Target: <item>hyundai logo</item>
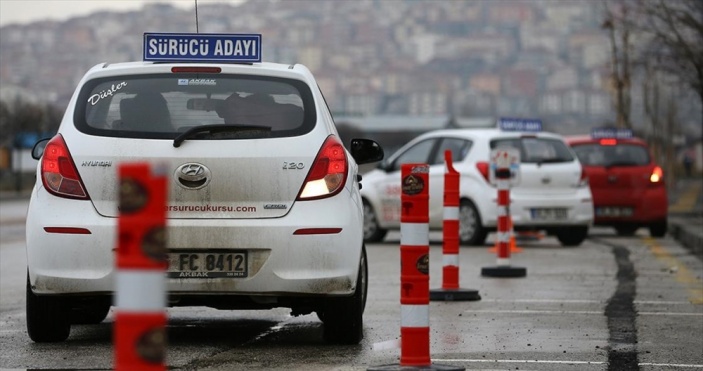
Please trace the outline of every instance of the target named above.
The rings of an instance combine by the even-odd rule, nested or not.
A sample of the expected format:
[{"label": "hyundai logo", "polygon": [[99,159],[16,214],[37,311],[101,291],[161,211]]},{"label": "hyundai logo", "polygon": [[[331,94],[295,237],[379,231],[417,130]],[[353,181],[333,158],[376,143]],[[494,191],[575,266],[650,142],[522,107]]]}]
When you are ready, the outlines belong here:
[{"label": "hyundai logo", "polygon": [[204,187],[209,183],[211,176],[210,170],[204,165],[197,163],[187,163],[178,167],[175,172],[176,182],[182,187],[186,189],[199,189]]}]

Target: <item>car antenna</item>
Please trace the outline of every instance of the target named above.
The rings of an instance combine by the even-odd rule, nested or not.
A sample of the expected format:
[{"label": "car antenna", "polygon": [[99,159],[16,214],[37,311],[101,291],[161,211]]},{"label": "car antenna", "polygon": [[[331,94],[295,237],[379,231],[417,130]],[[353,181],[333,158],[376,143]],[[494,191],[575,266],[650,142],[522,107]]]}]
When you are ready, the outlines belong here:
[{"label": "car antenna", "polygon": [[195,4],[195,13],[196,29],[196,33],[199,33],[198,15],[198,1],[196,0],[194,0]]}]

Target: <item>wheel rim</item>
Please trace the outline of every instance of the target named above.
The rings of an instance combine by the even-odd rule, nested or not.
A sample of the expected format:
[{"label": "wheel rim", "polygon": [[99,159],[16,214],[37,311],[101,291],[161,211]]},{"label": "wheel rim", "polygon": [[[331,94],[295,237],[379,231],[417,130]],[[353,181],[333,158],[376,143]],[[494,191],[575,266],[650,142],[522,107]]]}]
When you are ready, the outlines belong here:
[{"label": "wheel rim", "polygon": [[461,205],[459,215],[459,233],[461,241],[467,241],[473,238],[476,232],[477,226],[477,216],[473,208],[469,205]]},{"label": "wheel rim", "polygon": [[367,239],[374,235],[378,229],[377,221],[376,216],[371,206],[364,202],[363,207],[363,224],[364,238]]}]

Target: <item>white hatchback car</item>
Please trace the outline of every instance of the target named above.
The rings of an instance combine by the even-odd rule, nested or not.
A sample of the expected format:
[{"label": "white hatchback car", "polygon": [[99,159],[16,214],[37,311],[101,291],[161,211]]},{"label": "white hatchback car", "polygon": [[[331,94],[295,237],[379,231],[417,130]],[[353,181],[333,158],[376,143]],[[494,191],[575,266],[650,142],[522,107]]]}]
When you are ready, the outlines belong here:
[{"label": "white hatchback car", "polygon": [[154,161],[168,169],[167,227],[170,262],[177,261],[182,254],[218,257],[236,254],[247,262],[244,273],[228,274],[220,267],[170,264],[167,275],[168,303],[172,306],[207,306],[220,309],[253,309],[290,308],[295,316],[315,312],[324,324],[324,339],[334,343],[358,343],[362,338],[362,315],[365,307],[368,272],[363,237],[363,213],[357,164],[380,161],[384,152],[374,140],[353,139],[348,150],[341,142],[328,107],[310,70],[299,64],[206,62],[173,62],[162,60],[94,65],[79,82],[55,137],[36,144],[33,155],[40,161],[28,211],[26,227],[28,269],[26,314],[29,337],[36,342],[64,341],[69,336],[71,323],[101,323],[111,306],[115,283],[115,255],[118,214],[118,166],[123,162]]},{"label": "white hatchback car", "polygon": [[578,246],[587,236],[589,227],[593,221],[593,208],[591,192],[580,162],[561,136],[553,133],[505,131],[498,129],[445,129],[428,132],[417,137],[402,147],[375,169],[365,174],[362,192],[365,216],[364,234],[366,242],[375,242],[383,240],[389,230],[398,230],[400,226],[400,171],[402,163],[426,163],[430,165],[429,230],[442,230],[444,213],[443,200],[445,167],[444,152],[451,149],[453,166],[460,174],[460,242],[465,245],[484,245],[488,233],[497,230],[497,188],[489,183],[490,151],[505,145],[520,150],[519,183],[510,188],[510,212],[515,230],[543,230],[556,236],[563,246]]}]

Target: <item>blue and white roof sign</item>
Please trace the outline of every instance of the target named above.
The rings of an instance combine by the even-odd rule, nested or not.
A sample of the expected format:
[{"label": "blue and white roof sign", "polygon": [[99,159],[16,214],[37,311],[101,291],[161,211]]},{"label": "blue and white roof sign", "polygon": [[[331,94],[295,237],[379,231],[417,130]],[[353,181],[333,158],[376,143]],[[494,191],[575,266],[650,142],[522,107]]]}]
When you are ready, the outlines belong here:
[{"label": "blue and white roof sign", "polygon": [[597,128],[593,128],[591,131],[591,138],[607,138],[624,139],[633,137],[633,133],[631,129],[618,128],[608,127],[601,127]]},{"label": "blue and white roof sign", "polygon": [[204,34],[200,33],[194,34],[188,33],[184,34],[176,33],[144,33],[144,51],[143,60],[163,62],[173,61],[186,62],[226,62],[249,63],[261,62],[261,34]]},{"label": "blue and white roof sign", "polygon": [[498,121],[499,129],[506,131],[520,131],[537,132],[542,131],[542,121],[538,119],[507,118],[500,118]]}]

